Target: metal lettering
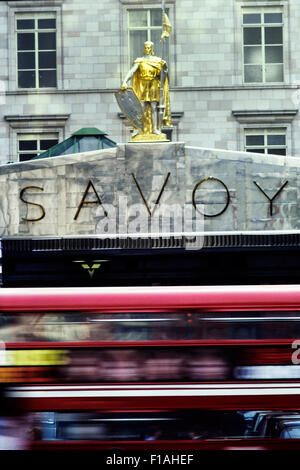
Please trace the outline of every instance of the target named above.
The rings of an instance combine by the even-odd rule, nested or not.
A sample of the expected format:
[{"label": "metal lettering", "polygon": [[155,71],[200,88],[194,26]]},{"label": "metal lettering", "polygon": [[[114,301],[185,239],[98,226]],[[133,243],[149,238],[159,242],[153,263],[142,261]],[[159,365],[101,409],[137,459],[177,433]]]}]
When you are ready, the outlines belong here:
[{"label": "metal lettering", "polygon": [[30,186],[23,188],[20,193],[20,199],[26,204],[27,204],[39,207],[41,209],[42,213],[42,214],[39,218],[33,219],[22,218],[23,221],[28,222],[34,222],[42,220],[45,216],[45,211],[42,205],[36,203],[30,202],[24,199],[23,196],[24,192],[29,189],[37,189],[43,191],[44,191],[44,189],[40,187],[34,186]]},{"label": "metal lettering", "polygon": [[265,192],[260,186],[257,182],[253,181],[253,182],[258,188],[265,196],[269,201],[270,203],[270,216],[273,216],[273,202],[283,189],[288,183],[288,181],[285,182],[276,193],[272,198],[269,198],[269,197]]},{"label": "metal lettering", "polygon": [[[192,202],[195,209],[195,210],[206,217],[215,217],[219,216],[225,212],[230,202],[230,194],[228,189],[224,182],[217,178],[213,177],[206,177],[208,178],[204,178],[197,183],[196,184],[193,190],[192,198]],[[206,214],[201,212],[197,207],[197,205],[195,199],[195,194],[199,187],[202,183],[210,180],[216,181],[218,182],[225,188],[227,196],[227,200],[225,204],[225,207],[219,212],[215,214]]]},{"label": "metal lettering", "polygon": [[148,204],[136,179],[134,174],[133,173],[131,174],[133,179],[142,198],[144,204],[150,217],[153,215],[155,208],[159,203],[164,190],[169,178],[171,173],[169,171],[160,191],[159,195],[155,203],[155,206],[153,212],[151,212],[151,211]]},{"label": "metal lettering", "polygon": [[[91,180],[89,180],[89,182],[82,198],[76,213],[74,217],[74,220],[76,220],[83,206],[83,205],[94,204],[98,204],[102,206],[104,213],[105,216],[107,216],[107,213],[104,208],[101,200]],[[97,201],[85,201],[85,199],[91,187],[92,187],[97,199]]]}]

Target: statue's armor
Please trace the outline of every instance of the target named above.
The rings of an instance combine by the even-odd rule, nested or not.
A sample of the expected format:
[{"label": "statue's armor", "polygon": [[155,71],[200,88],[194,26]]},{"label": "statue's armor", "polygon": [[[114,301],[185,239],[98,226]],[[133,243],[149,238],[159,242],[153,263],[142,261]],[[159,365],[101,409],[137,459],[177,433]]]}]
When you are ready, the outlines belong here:
[{"label": "statue's armor", "polygon": [[153,56],[149,59],[141,58],[137,58],[133,64],[139,64],[139,67],[134,76],[133,85],[134,90],[140,101],[145,102],[160,102],[160,75],[162,67],[165,63],[162,59],[158,57]]}]

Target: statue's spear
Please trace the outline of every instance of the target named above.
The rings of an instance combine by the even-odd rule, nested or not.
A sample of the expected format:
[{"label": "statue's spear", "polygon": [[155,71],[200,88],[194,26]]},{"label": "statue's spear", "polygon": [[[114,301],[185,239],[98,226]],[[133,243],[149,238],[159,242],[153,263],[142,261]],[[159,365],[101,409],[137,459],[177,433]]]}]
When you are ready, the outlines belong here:
[{"label": "statue's spear", "polygon": [[[165,0],[162,0],[162,34],[160,40],[162,44],[162,51],[161,56],[164,61],[165,59],[165,39],[169,37],[172,28],[167,15],[166,12]],[[161,74],[161,79],[160,94],[159,115],[159,128],[161,133],[163,117],[165,106],[164,102],[163,95],[165,76],[165,72],[163,68],[162,67]]]}]

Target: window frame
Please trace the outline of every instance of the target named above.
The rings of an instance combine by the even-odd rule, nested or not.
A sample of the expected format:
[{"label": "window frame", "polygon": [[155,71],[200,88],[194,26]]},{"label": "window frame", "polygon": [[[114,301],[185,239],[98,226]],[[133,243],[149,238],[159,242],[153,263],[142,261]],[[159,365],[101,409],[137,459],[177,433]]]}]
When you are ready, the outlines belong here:
[{"label": "window frame", "polygon": [[[62,43],[62,2],[55,0],[49,0],[46,7],[43,2],[30,0],[23,5],[17,5],[19,4],[11,1],[8,5],[8,47],[9,51],[8,55],[9,65],[9,70],[8,91],[23,93],[23,92],[42,93],[48,90],[58,90],[63,88],[63,71],[62,67],[63,61],[62,52],[63,54]],[[17,42],[17,38],[16,19],[28,19],[34,15],[50,15],[56,15],[56,87],[24,88],[18,88],[18,70],[17,55],[18,51]]]},{"label": "window frame", "polygon": [[[240,35],[239,33],[241,48],[240,58],[239,62],[241,66],[241,78],[243,86],[254,87],[268,87],[284,85],[290,80],[289,69],[289,48],[288,33],[289,29],[288,18],[288,14],[286,1],[282,0],[266,2],[267,1],[261,1],[257,2],[253,1],[253,5],[245,4],[245,0],[244,0],[242,5],[240,5]],[[265,67],[266,65],[265,58],[262,63],[263,71],[263,81],[259,82],[245,82],[245,66],[244,47],[245,47],[244,40],[244,27],[258,27],[258,24],[244,24],[243,19],[243,14],[254,14],[257,13],[263,14],[278,13],[282,13],[282,23],[268,23],[261,22],[260,26],[263,36],[264,28],[268,25],[275,26],[278,24],[282,29],[282,40],[283,60],[282,64],[283,76],[283,81],[278,82],[265,81]],[[263,50],[263,55],[265,56],[265,47],[263,41],[260,46]]]},{"label": "window frame", "polygon": [[295,155],[295,150],[294,127],[293,122],[298,114],[298,110],[293,109],[287,110],[279,110],[263,110],[259,111],[251,110],[232,110],[232,114],[238,123],[236,130],[237,130],[237,150],[243,152],[245,151],[244,136],[246,129],[262,129],[266,128],[271,129],[275,129],[282,128],[286,129],[286,135],[287,155],[291,156]]},{"label": "window frame", "polygon": [[[247,152],[260,153],[258,154],[269,156],[288,156],[288,141],[287,128],[286,126],[276,127],[271,127],[266,125],[263,127],[259,127],[257,126],[252,128],[248,127],[244,129],[244,151]],[[267,141],[269,135],[285,135],[285,145],[269,145]],[[252,135],[259,135],[264,137],[264,145],[247,145],[247,137]],[[267,152],[270,149],[285,149],[285,155],[276,154]],[[263,148],[264,152],[256,152],[254,151],[259,148]]]},{"label": "window frame", "polygon": [[[36,132],[32,133],[26,132],[18,132],[17,135],[17,161],[20,162],[28,161],[31,159],[25,160],[20,160],[20,153],[24,154],[37,153],[37,155],[39,155],[43,153],[48,149],[41,150],[40,148],[41,144],[41,140],[45,139],[50,140],[57,140],[56,144],[59,143],[59,133],[57,132],[49,132],[46,131],[42,132]],[[30,140],[35,141],[37,141],[37,150],[20,150],[19,147],[19,142],[23,140],[24,141]]]},{"label": "window frame", "polygon": [[[29,89],[37,90],[40,89],[57,89],[57,27],[51,28],[40,29],[36,26],[39,19],[55,19],[56,21],[56,16],[55,12],[42,12],[40,13],[24,13],[15,15],[15,23],[16,45],[16,68],[17,88],[18,90]],[[55,32],[56,41],[55,54],[56,52],[55,68],[43,69],[44,71],[51,70],[55,70],[56,78],[56,86],[54,87],[49,86],[45,87],[40,86],[39,74],[40,70],[39,63],[39,52],[41,51],[38,46],[38,36],[39,32]],[[35,40],[35,47],[34,51],[29,52],[34,52],[35,60],[35,66],[34,71],[35,75],[35,87],[19,87],[19,71],[24,71],[18,68],[18,54],[23,51],[19,51],[18,46],[18,32],[25,33],[33,33]],[[17,24],[19,19],[25,20],[30,19],[34,19],[34,28],[26,29],[18,29]],[[43,50],[43,52],[48,52],[48,50]],[[34,69],[23,69],[26,70],[32,70]],[[51,48],[51,52],[55,51]]]},{"label": "window frame", "polygon": [[55,115],[5,115],[4,120],[9,124],[9,154],[8,161],[14,163],[18,161],[18,145],[17,134],[57,134],[59,142],[65,139],[65,130],[67,122],[71,114],[57,114]]}]

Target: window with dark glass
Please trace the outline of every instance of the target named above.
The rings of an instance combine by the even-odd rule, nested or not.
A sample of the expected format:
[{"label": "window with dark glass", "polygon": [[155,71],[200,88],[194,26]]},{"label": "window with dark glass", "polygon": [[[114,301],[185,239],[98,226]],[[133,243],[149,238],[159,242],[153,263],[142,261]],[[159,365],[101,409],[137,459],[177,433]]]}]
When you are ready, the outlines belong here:
[{"label": "window with dark glass", "polygon": [[283,17],[282,13],[276,12],[268,12],[261,10],[260,12],[243,14],[243,45],[244,67],[244,83],[276,83],[284,81],[283,37]]},{"label": "window with dark glass", "polygon": [[17,80],[18,88],[38,88],[57,87],[56,44],[56,18],[50,15],[45,17],[45,15],[34,14],[31,18],[21,16],[16,18],[17,50]]},{"label": "window with dark glass", "polygon": [[253,129],[245,131],[245,151],[250,152],[267,154],[280,155],[286,155],[287,146],[286,143],[286,129],[273,129]]},{"label": "window with dark glass", "polygon": [[58,135],[55,133],[51,134],[34,134],[30,135],[30,134],[19,135],[18,140],[18,161],[26,161],[31,159],[39,155],[50,148],[58,143]]}]

